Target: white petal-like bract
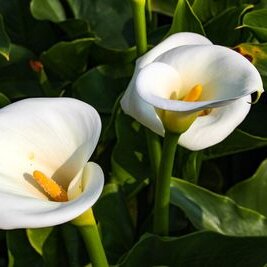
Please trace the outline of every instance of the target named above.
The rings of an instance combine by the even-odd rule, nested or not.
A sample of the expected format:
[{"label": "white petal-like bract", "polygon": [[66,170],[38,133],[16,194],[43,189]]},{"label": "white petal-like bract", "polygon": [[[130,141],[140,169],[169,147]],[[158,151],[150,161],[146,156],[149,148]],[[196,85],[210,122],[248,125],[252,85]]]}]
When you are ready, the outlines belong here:
[{"label": "white petal-like bract", "polygon": [[[82,101],[70,98],[36,98],[23,100],[7,106],[0,110],[0,143],[1,147],[0,154],[0,207],[1,211],[0,224],[1,229],[44,227],[62,223],[74,219],[93,205],[102,191],[104,180],[103,174],[99,166],[93,163],[87,163],[97,144],[100,135],[101,127],[100,117],[95,109]],[[42,189],[34,180],[33,173],[36,169],[54,180],[67,191],[71,188],[74,180],[79,180],[84,189],[80,194],[66,202],[60,202],[50,201]]]},{"label": "white petal-like bract", "polygon": [[[157,110],[164,110],[174,112],[178,116],[184,112],[188,114],[199,111],[209,110],[205,116],[197,117],[186,131],[181,134],[178,143],[191,150],[200,150],[218,143],[228,136],[242,121],[250,110],[250,105],[247,101],[252,93],[257,91],[263,92],[263,85],[260,75],[254,66],[242,55],[228,48],[212,44],[206,37],[193,33],[178,33],[169,37],[146,54],[137,60],[135,72],[121,101],[121,106],[125,113],[131,116],[151,130],[159,134],[164,135],[163,123],[157,114]],[[200,85],[203,89],[198,101],[183,101],[183,99],[195,85]],[[170,96],[174,94],[175,98]]]}]

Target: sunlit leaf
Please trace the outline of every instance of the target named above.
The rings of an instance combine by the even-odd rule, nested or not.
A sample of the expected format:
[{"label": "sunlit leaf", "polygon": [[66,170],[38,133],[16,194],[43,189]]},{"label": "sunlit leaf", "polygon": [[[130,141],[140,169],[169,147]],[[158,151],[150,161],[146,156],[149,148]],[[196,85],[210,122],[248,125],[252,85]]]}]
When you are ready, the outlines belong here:
[{"label": "sunlit leaf", "polygon": [[4,25],[3,17],[4,16],[0,15],[0,54],[7,60],[9,60],[10,44],[10,40],[5,30]]},{"label": "sunlit leaf", "polygon": [[0,108],[1,108],[11,103],[10,101],[4,94],[0,93]]},{"label": "sunlit leaf", "polygon": [[45,242],[51,233],[53,229],[53,227],[47,227],[49,228],[37,229],[27,229],[27,236],[33,248],[41,255],[43,255],[43,247]]},{"label": "sunlit leaf", "polygon": [[243,23],[242,27],[245,27],[251,30],[255,36],[255,37],[259,39],[260,41],[265,42],[267,41],[267,22],[266,18],[267,14],[267,9],[259,9],[261,10],[256,10],[248,13],[244,16]]},{"label": "sunlit leaf", "polygon": [[56,229],[52,227],[46,227],[48,228],[36,229],[27,229],[26,233],[29,241],[32,247],[42,256],[46,266],[58,266],[60,258],[59,252],[58,249],[58,245],[59,245],[57,236]]},{"label": "sunlit leaf", "polygon": [[256,172],[252,177],[241,182],[235,185],[228,191],[227,195],[234,199],[238,204],[248,208],[256,211],[266,216],[267,216],[267,206],[266,208],[267,196],[266,192],[267,190],[267,160],[265,160],[260,166]]},{"label": "sunlit leaf", "polygon": [[240,206],[228,197],[213,193],[213,192],[180,179],[173,178],[171,184],[171,203],[177,206],[183,210],[187,216],[197,229],[205,230],[209,230],[227,235],[236,236],[267,236],[267,218],[253,210]]},{"label": "sunlit leaf", "polygon": [[53,22],[59,22],[65,20],[66,18],[64,9],[59,0],[32,0],[30,6],[31,11],[34,17],[35,18],[41,20],[49,20]]},{"label": "sunlit leaf", "polygon": [[175,10],[171,27],[167,35],[170,35],[177,32],[184,32],[182,31],[194,32],[199,33],[204,35],[204,30],[202,25],[200,21],[196,15],[188,2],[188,0],[179,0]]},{"label": "sunlit leaf", "polygon": [[202,22],[206,22],[216,17],[221,15],[223,13],[228,9],[234,7],[239,7],[240,5],[247,4],[255,4],[259,1],[257,0],[222,0],[218,1],[210,0],[195,0],[193,3],[192,7],[195,12]]}]

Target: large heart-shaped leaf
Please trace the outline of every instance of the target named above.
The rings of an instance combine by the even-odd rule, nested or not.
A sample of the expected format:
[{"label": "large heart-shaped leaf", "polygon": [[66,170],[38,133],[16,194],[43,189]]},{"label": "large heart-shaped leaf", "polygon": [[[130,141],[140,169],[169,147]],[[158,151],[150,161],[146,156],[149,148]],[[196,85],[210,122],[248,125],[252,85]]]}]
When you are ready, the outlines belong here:
[{"label": "large heart-shaped leaf", "polygon": [[266,18],[267,14],[267,9],[260,9],[248,13],[244,16],[243,23],[242,27],[245,27],[252,31],[256,38],[257,38],[262,42],[266,42],[267,40],[267,22]]},{"label": "large heart-shaped leaf", "polygon": [[80,74],[86,70],[89,50],[94,40],[93,38],[83,38],[72,41],[68,42],[60,42],[56,44],[48,50],[42,53],[41,57],[41,61],[43,62],[46,67],[58,75],[63,79],[70,80],[77,78]]},{"label": "large heart-shaped leaf", "polygon": [[204,30],[202,25],[200,21],[194,12],[189,3],[188,0],[179,0],[175,10],[171,27],[167,35],[170,35],[177,32],[184,32],[182,31],[194,32],[199,33],[204,35]]},{"label": "large heart-shaped leaf", "polygon": [[253,210],[240,206],[228,197],[213,193],[213,192],[180,179],[173,178],[171,182],[171,203],[181,208],[185,213],[197,229],[202,229],[209,230],[233,236],[267,236],[267,218]]},{"label": "large heart-shaped leaf", "polygon": [[192,234],[176,238],[174,237],[161,237],[149,234],[144,235],[140,240],[117,266],[122,267],[131,267],[136,266],[140,267],[155,266],[168,266],[191,267],[197,267],[201,266],[210,267],[224,267],[228,266],[243,267],[263,267],[267,260],[266,248],[267,250],[267,237],[231,237],[209,232],[198,232]]},{"label": "large heart-shaped leaf", "polygon": [[257,0],[222,0],[218,1],[210,0],[195,0],[192,6],[192,7],[194,11],[201,20],[201,21],[206,23],[209,20],[221,15],[223,13],[228,9],[234,7],[238,7],[243,4],[255,4],[259,1]]},{"label": "large heart-shaped leaf", "polygon": [[4,17],[5,27],[6,31],[12,42],[16,44],[22,45],[37,53],[39,53],[50,46],[58,40],[58,37],[52,26],[47,22],[34,19],[30,11],[30,0],[0,0],[0,13]]},{"label": "large heart-shaped leaf", "polygon": [[[209,20],[204,26],[205,31],[209,39],[216,44],[227,46],[233,46],[247,39],[248,36],[241,29],[237,30],[237,28],[240,24],[240,17],[254,6],[246,5],[242,5],[235,7],[235,6],[228,8],[222,12],[217,16]],[[227,23],[224,22],[227,21]],[[227,36],[227,38],[224,37]]]},{"label": "large heart-shaped leaf", "polygon": [[267,199],[267,160],[264,160],[256,172],[252,177],[237,184],[232,187],[227,193],[228,196],[235,200],[238,204],[248,208],[257,211],[267,217],[267,205],[266,207]]},{"label": "large heart-shaped leaf", "polygon": [[119,67],[103,66],[99,66],[91,69],[83,75],[73,84],[73,92],[76,97],[90,104],[96,108],[99,112],[104,113],[111,113],[113,107],[115,102],[119,95],[125,88],[127,86],[129,74],[127,70],[127,66]]},{"label": "large heart-shaped leaf", "polygon": [[92,32],[94,32],[99,39],[100,37],[100,42],[103,46],[111,48],[126,48],[134,44],[134,37],[131,6],[129,1],[113,0],[67,0],[72,11],[76,19],[82,19],[88,22],[89,25]]},{"label": "large heart-shaped leaf", "polygon": [[53,22],[59,22],[65,20],[66,18],[65,12],[63,7],[60,2],[61,1],[55,0],[32,0],[30,5],[31,11],[31,12],[36,19],[43,20],[49,20]]}]

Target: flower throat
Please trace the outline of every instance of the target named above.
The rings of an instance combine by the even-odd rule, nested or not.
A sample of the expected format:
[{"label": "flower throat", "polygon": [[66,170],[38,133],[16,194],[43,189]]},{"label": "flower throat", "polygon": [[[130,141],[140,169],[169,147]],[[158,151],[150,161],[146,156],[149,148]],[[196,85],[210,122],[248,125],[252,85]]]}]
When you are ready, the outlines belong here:
[{"label": "flower throat", "polygon": [[53,180],[49,178],[43,173],[41,171],[35,170],[33,173],[33,177],[35,180],[47,195],[53,200],[59,202],[64,202],[68,201],[68,199],[67,192],[58,184]]}]

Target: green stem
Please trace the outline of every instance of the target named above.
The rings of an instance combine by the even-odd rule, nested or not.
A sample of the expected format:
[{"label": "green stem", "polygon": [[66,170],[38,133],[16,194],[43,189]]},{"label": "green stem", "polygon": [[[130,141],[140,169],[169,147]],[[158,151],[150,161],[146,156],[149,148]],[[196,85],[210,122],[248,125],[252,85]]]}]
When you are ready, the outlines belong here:
[{"label": "green stem", "polygon": [[146,129],[146,135],[148,150],[150,161],[151,168],[154,180],[155,181],[158,176],[159,166],[160,166],[161,154],[161,145],[159,136],[147,128]]},{"label": "green stem", "polygon": [[151,0],[147,0],[146,6],[148,17],[148,21],[151,25],[153,17],[152,6]]},{"label": "green stem", "polygon": [[[145,12],[146,0],[131,0],[132,4],[134,21],[134,26],[136,42],[137,50],[137,56],[141,56],[143,54],[147,51],[147,42],[146,21]],[[152,170],[154,173],[154,177],[156,177],[158,171],[161,155],[161,146],[159,136],[147,129],[146,134],[149,154],[151,165]],[[147,7],[151,10],[151,4],[150,0],[147,0]]]},{"label": "green stem", "polygon": [[107,267],[109,266],[105,253],[100,236],[97,225],[95,221],[92,209],[89,209],[86,213],[80,216],[80,218],[75,219],[74,224],[78,226],[79,230],[81,233],[83,238],[89,255],[91,260],[92,264],[93,267]]},{"label": "green stem", "polygon": [[166,131],[163,145],[163,149],[160,166],[159,173],[156,184],[155,196],[154,213],[153,230],[155,234],[161,235],[165,236],[168,235],[169,229],[169,212],[170,190],[170,181],[172,174],[174,160],[179,134],[173,133]]},{"label": "green stem", "polygon": [[146,26],[145,7],[145,0],[132,0],[132,6],[134,22],[135,37],[136,41],[137,51],[137,56],[141,56],[143,54],[147,51],[147,39]]}]

